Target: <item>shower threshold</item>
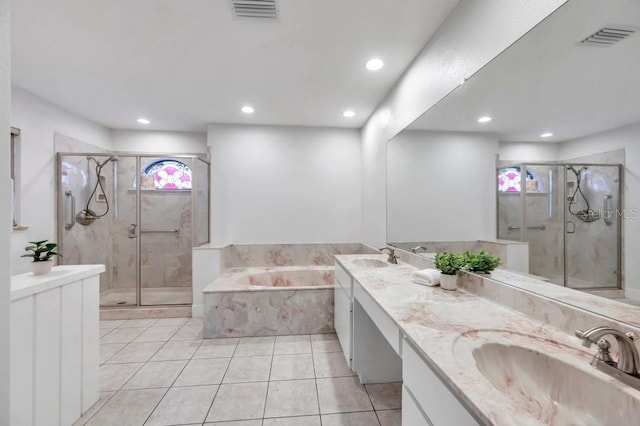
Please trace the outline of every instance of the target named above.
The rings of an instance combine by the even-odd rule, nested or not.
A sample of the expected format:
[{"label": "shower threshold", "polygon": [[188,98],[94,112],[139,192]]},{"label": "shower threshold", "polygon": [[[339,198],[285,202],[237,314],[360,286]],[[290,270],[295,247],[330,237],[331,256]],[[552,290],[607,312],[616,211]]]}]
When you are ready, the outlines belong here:
[{"label": "shower threshold", "polygon": [[[191,287],[151,287],[141,289],[141,302],[145,305],[190,305],[192,302],[192,291]],[[100,304],[102,308],[107,307],[123,307],[136,306],[136,288],[123,288],[121,289],[109,289],[100,293]]]}]

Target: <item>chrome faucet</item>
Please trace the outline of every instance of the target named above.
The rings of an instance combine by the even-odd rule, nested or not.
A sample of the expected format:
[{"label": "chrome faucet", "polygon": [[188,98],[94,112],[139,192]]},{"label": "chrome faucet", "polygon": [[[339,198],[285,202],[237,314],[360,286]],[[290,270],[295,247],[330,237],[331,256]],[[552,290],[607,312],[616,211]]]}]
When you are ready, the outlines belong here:
[{"label": "chrome faucet", "polygon": [[392,264],[397,264],[398,262],[398,257],[395,253],[395,249],[389,246],[384,246],[379,249],[381,252],[385,250],[388,250],[389,254],[387,261]]},{"label": "chrome faucet", "polygon": [[[640,355],[634,342],[639,337],[633,332],[623,332],[611,327],[601,326],[599,327],[594,327],[586,331],[576,330],[575,335],[582,340],[582,345],[588,348],[593,344],[597,345],[599,349],[592,363],[594,367],[619,379],[627,384],[640,390],[640,376],[637,375],[640,368]],[[612,335],[617,340],[619,351],[618,361],[616,363],[609,353],[610,343],[603,337],[607,335]],[[619,374],[621,372],[626,374]]]},{"label": "chrome faucet", "polygon": [[419,251],[417,250],[421,250],[425,252],[427,251],[427,247],[419,245],[420,246],[418,246],[411,248],[411,251],[415,254]]}]

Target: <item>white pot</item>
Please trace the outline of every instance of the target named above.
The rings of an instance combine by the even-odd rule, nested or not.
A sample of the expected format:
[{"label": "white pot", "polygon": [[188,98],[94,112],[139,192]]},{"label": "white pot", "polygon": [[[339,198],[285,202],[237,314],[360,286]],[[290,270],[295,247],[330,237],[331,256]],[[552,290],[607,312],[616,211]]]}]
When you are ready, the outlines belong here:
[{"label": "white pot", "polygon": [[53,262],[54,261],[50,260],[48,261],[44,261],[32,262],[32,266],[33,274],[37,276],[38,275],[45,275],[51,272],[53,266]]},{"label": "white pot", "polygon": [[440,281],[440,285],[442,289],[452,291],[457,289],[458,285],[458,281],[460,277],[461,276],[459,272],[455,275],[441,274]]}]

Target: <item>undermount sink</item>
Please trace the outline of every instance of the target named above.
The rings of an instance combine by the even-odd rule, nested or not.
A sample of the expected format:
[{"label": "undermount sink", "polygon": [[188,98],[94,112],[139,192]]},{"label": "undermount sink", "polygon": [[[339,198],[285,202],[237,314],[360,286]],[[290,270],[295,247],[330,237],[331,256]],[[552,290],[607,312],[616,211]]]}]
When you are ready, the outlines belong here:
[{"label": "undermount sink", "polygon": [[[471,351],[479,372],[499,391],[509,399],[512,407],[522,417],[513,424],[564,424],[597,425],[636,425],[640,416],[640,401],[637,397],[637,393],[615,386],[601,376],[584,369],[579,368],[553,356],[520,346],[498,343],[485,343]],[[584,362],[581,358],[575,362]]]},{"label": "undermount sink", "polygon": [[368,259],[364,258],[366,259],[357,259],[352,261],[352,264],[356,266],[374,268],[380,268],[389,266],[389,263],[383,261],[378,259]]}]

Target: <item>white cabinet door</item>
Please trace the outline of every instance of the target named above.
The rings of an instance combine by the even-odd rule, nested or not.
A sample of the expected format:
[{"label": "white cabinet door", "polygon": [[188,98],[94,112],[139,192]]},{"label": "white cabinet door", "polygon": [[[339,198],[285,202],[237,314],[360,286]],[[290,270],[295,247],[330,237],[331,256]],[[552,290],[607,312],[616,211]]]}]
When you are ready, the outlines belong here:
[{"label": "white cabinet door", "polygon": [[345,289],[338,285],[334,286],[334,327],[343,350],[349,368],[352,368],[352,306],[351,301]]}]

